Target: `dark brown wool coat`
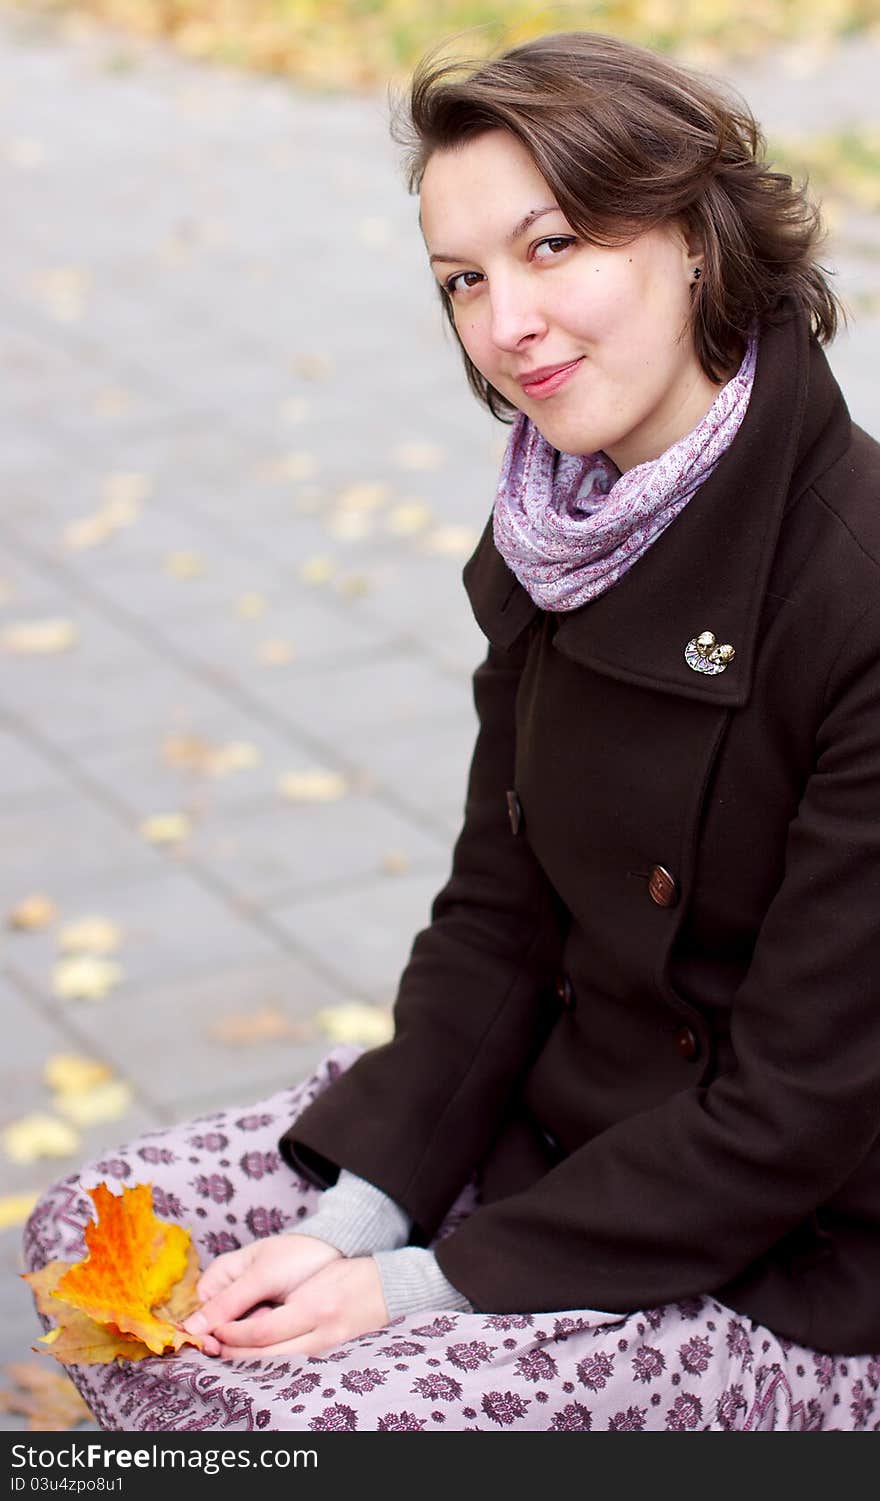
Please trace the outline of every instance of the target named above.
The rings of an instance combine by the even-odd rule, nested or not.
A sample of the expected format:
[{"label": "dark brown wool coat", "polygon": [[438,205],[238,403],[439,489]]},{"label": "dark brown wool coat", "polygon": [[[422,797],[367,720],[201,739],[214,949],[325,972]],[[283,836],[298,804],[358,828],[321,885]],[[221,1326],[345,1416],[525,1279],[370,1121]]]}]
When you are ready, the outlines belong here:
[{"label": "dark brown wool coat", "polygon": [[[637,1310],[704,1292],[814,1350],[856,1354],[880,1350],[880,445],[856,425],[802,313],[762,330],[753,395],[739,434],[699,493],[622,580],[592,603],[562,615],[539,611],[494,548],[491,519],[463,575],[475,615],[491,644],[473,682],[480,725],[452,869],[400,980],[394,1040],[365,1054],[309,1107],[281,1143],[286,1158],[322,1185],[334,1182],[341,1165],[378,1185],[415,1219],[412,1244],[425,1244],[468,1175],[479,1167],[484,1204],[437,1246],[438,1265],[479,1311]],[[706,629],[737,652],[722,674],[699,675],[685,662],[684,645]]]}]

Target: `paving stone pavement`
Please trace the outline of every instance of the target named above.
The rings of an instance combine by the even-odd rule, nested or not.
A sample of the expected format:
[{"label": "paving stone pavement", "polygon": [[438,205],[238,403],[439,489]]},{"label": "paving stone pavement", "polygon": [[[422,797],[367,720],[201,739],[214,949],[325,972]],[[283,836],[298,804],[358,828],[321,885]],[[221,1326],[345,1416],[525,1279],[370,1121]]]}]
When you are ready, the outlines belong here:
[{"label": "paving stone pavement", "polygon": [[[38,890],[54,899],[61,922],[97,912],[122,927],[124,980],[103,1002],[61,1000],[52,990],[58,931],[4,932],[0,1127],[50,1103],[42,1066],[52,1052],[81,1052],[104,1060],[133,1085],[134,1105],[124,1119],[88,1128],[72,1157],[16,1165],[0,1153],[0,1194],[35,1192],[103,1146],[233,1099],[243,1103],[304,1075],[331,1044],[327,1036],[233,1047],[210,1035],[215,1022],[277,1005],[293,1024],[350,999],[389,1005],[412,941],[449,869],[475,726],[469,677],[485,649],[461,587],[460,570],[488,515],[505,434],[470,398],[432,288],[416,219],[387,130],[385,93],[354,98],[306,94],[287,83],[188,62],[117,32],[0,11],[0,144],[5,206],[0,275],[3,399],[0,456],[0,628],[60,618],[79,632],[71,650],[45,655],[0,654],[0,911]],[[779,130],[880,119],[879,45],[858,40],[841,46],[805,81],[802,55],[728,72],[765,124]],[[880,433],[880,399],[871,377],[880,349],[880,322],[866,313],[829,353],[857,421]],[[28,1359],[37,1327],[20,1270],[18,1226],[0,1232],[0,1361]],[[875,289],[880,226],[865,215],[832,245],[841,291],[857,300]],[[216,777],[173,763],[162,750],[170,736],[255,746],[255,763]],[[298,803],[279,797],[279,777],[320,767],[345,776],[352,791],[341,801]],[[185,812],[193,830],[181,845],[151,845],[139,831],[145,817]],[[117,525],[100,543],[76,546],[78,524],[115,500]]]}]

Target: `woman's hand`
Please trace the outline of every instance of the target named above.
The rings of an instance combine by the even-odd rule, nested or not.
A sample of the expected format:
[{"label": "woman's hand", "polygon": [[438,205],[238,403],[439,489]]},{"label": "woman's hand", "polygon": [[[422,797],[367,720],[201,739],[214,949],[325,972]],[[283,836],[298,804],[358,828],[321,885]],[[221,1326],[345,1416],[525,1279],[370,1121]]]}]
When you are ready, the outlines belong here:
[{"label": "woman's hand", "polygon": [[[378,1267],[371,1257],[347,1258],[323,1241],[299,1233],[265,1238],[216,1258],[197,1284],[203,1307],[183,1322],[189,1332],[203,1334],[205,1353],[240,1359],[266,1357],[291,1353],[318,1355],[360,1334],[383,1327],[389,1322]],[[277,1306],[257,1307],[268,1302]]]}]

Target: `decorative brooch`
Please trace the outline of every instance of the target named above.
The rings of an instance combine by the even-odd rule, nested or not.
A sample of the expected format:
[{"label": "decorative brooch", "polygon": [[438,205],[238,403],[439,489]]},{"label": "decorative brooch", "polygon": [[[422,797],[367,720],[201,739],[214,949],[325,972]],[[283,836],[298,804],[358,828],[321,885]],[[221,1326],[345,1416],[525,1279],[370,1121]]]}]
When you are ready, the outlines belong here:
[{"label": "decorative brooch", "polygon": [[705,631],[690,640],[685,647],[684,656],[689,667],[696,672],[715,675],[723,672],[735,656],[735,648],[729,644],[718,644],[715,635],[710,631]]}]

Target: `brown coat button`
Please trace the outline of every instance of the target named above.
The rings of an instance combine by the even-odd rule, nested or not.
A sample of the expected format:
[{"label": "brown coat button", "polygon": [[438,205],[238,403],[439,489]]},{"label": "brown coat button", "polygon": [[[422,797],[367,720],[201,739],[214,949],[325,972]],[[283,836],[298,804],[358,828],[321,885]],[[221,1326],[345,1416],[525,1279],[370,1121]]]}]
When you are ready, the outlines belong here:
[{"label": "brown coat button", "polygon": [[517,835],[520,831],[523,819],[523,814],[521,804],[515,789],[511,789],[506,792],[506,796],[511,827],[513,834]]},{"label": "brown coat button", "polygon": [[656,864],[649,873],[648,892],[653,902],[659,906],[665,908],[674,906],[678,900],[678,885],[673,875],[664,867]]},{"label": "brown coat button", "polygon": [[676,1042],[680,1055],[687,1061],[693,1061],[699,1054],[699,1039],[690,1027],[684,1026],[676,1033]]},{"label": "brown coat button", "polygon": [[567,1010],[574,1010],[575,1001],[573,987],[570,978],[566,973],[558,977],[556,981],[556,992],[563,1006]]}]

